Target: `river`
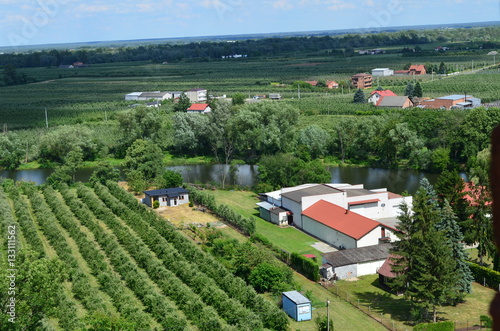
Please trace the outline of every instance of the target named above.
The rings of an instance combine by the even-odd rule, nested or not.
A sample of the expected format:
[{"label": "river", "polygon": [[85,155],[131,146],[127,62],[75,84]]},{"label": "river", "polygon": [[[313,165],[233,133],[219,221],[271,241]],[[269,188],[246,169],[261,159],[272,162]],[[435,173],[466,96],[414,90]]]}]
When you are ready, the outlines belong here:
[{"label": "river", "polygon": [[[427,177],[432,185],[437,181],[438,174],[426,173],[414,170],[383,169],[377,168],[339,167],[329,167],[328,169],[332,175],[331,180],[332,183],[342,183],[359,184],[363,183],[366,189],[385,188],[392,192],[399,194],[406,190],[411,194],[416,193],[421,178]],[[226,171],[229,169],[224,165],[217,164],[215,165],[198,165],[172,166],[167,168],[181,173],[185,182],[196,183],[220,183],[222,171]],[[0,177],[9,178],[16,180],[21,180],[32,181],[38,184],[44,183],[46,179],[53,171],[53,169],[33,169],[29,170],[0,171]],[[233,176],[229,176],[225,183],[233,184],[235,183],[242,187],[248,187],[253,186],[258,175],[257,166],[249,165],[239,165],[237,173]],[[75,177],[77,181],[87,181],[93,170],[92,168],[78,169]]]}]

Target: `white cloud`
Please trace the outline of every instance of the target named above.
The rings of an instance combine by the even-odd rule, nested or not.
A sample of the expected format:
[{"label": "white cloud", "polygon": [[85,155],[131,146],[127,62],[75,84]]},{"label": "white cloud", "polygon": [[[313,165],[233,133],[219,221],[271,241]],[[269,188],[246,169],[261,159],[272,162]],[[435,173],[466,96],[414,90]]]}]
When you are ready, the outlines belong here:
[{"label": "white cloud", "polygon": [[118,9],[117,8],[117,6],[113,5],[109,5],[99,4],[93,5],[81,4],[75,8],[76,13],[77,12],[84,13],[96,13],[107,12]]}]

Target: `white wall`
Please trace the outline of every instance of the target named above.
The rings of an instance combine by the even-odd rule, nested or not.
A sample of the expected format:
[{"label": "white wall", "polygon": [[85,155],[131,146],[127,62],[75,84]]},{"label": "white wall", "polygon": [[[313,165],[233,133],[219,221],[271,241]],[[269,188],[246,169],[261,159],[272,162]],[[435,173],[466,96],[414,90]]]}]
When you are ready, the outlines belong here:
[{"label": "white wall", "polygon": [[287,197],[282,197],[282,207],[289,210],[293,213],[293,221],[296,226],[300,228],[302,228],[302,219],[301,214],[302,210],[301,208],[301,204],[294,201],[286,198]]},{"label": "white wall", "polygon": [[338,247],[342,246],[348,249],[357,247],[355,239],[312,219],[304,215],[302,216],[303,222],[303,230],[308,233],[331,245]]},{"label": "white wall", "polygon": [[379,268],[382,266],[386,259],[385,258],[377,261],[373,261],[362,263],[358,263],[357,268],[357,276],[376,274]]},{"label": "white wall", "polygon": [[[379,244],[379,238],[381,238],[381,226],[378,226],[374,228],[374,229],[364,236],[357,241],[357,247],[363,247],[368,246],[375,245]],[[387,231],[386,229],[386,233],[387,235]]]}]

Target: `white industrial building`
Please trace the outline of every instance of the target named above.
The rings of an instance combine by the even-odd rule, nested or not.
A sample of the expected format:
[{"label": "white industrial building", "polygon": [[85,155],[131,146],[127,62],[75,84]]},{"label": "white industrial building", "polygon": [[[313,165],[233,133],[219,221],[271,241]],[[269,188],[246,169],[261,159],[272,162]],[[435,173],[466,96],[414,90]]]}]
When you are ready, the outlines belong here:
[{"label": "white industrial building", "polygon": [[394,75],[394,70],[387,68],[374,68],[376,69],[372,69],[372,76],[390,76]]},{"label": "white industrial building", "polygon": [[[401,213],[400,204],[404,202],[411,207],[412,203],[412,196],[406,197],[389,192],[385,188],[368,190],[363,188],[363,185],[337,184],[306,184],[295,187],[285,188],[278,191],[264,193],[267,205],[259,206],[264,219],[271,221],[270,213],[275,207],[289,212],[285,215],[288,223],[335,247],[342,248],[354,248],[375,245],[384,242],[390,242],[398,239],[395,235],[398,215]],[[284,224],[283,217],[280,225]],[[264,213],[265,206],[268,213]]]}]

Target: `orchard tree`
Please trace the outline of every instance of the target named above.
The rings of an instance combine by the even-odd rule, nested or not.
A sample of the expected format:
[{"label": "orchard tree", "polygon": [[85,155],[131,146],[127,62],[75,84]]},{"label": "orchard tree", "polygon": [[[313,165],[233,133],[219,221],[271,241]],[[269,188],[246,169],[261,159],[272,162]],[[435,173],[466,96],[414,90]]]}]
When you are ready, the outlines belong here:
[{"label": "orchard tree", "polygon": [[232,104],[235,105],[241,105],[245,103],[246,98],[245,94],[241,93],[236,93],[232,95]]}]

